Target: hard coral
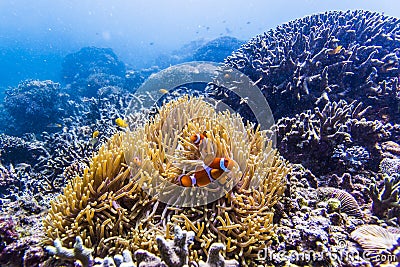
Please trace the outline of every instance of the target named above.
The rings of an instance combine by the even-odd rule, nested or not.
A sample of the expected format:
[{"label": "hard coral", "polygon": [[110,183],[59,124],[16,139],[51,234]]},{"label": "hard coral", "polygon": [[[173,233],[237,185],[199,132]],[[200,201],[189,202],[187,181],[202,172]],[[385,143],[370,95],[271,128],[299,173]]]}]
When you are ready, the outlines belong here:
[{"label": "hard coral", "polygon": [[84,96],[95,96],[99,88],[106,86],[124,86],[125,67],[124,63],[120,61],[113,51],[109,48],[85,47],[75,53],[70,54],[66,56],[62,65],[62,77],[65,83],[70,84],[70,89],[75,95]]},{"label": "hard coral", "polygon": [[328,101],[338,101],[342,98],[348,102],[359,100],[365,104],[373,106],[372,118],[376,119],[385,116],[394,121],[399,122],[400,118],[397,107],[399,102],[399,72],[400,40],[398,36],[400,32],[399,19],[368,11],[356,10],[354,11],[333,11],[309,16],[286,23],[261,35],[256,36],[226,59],[225,63],[229,66],[237,69],[247,75],[261,88],[273,111],[275,118],[294,115],[307,109],[311,109],[320,103],[324,104]]},{"label": "hard coral", "polygon": [[223,36],[215,39],[208,42],[196,49],[193,55],[193,59],[191,60],[201,61],[223,62],[225,58],[231,54],[235,50],[239,48],[244,42],[236,38],[227,36]]},{"label": "hard coral", "polygon": [[363,169],[377,171],[379,166],[378,164],[382,157],[382,153],[378,148],[380,143],[392,139],[396,139],[393,135],[393,125],[389,123],[385,124],[376,120],[374,121],[366,120],[364,115],[368,112],[369,107],[363,109],[361,103],[353,102],[349,104],[346,101],[342,100],[338,102],[328,102],[321,111],[317,106],[312,113],[311,110],[298,114],[292,118],[285,117],[277,121],[275,128],[277,133],[278,145],[279,150],[285,158],[294,163],[300,163],[311,170],[315,175],[325,175],[334,172],[341,175],[345,172],[357,173],[363,170]]},{"label": "hard coral", "polygon": [[384,177],[383,186],[380,186],[375,183],[371,184],[369,188],[368,192],[372,200],[372,213],[381,218],[385,216],[390,217],[392,216],[397,219],[397,223],[400,223],[400,201],[399,197],[400,187],[400,174],[395,174],[392,176],[385,175]]},{"label": "hard coral", "polygon": [[351,123],[351,119],[356,119],[363,115],[366,111],[361,109],[361,105],[356,103],[347,104],[345,101],[340,101],[326,104],[322,110],[315,108],[314,112],[308,111],[304,113],[298,114],[293,118],[282,118],[276,124],[276,128],[278,139],[278,147],[283,156],[295,163],[301,163],[306,167],[310,169],[316,174],[326,173],[335,168],[334,163],[331,158],[334,153],[335,147],[344,143],[350,143],[353,141],[350,129]]},{"label": "hard coral", "polygon": [[[159,257],[148,251],[141,249],[136,250],[133,258],[130,250],[124,250],[121,255],[115,255],[114,259],[108,256],[103,259],[99,258],[93,259],[92,254],[93,250],[84,246],[81,238],[77,236],[73,249],[64,248],[58,239],[54,241],[54,246],[48,246],[47,249],[50,254],[62,259],[74,260],[78,260],[83,267],[106,267],[110,266],[125,267],[179,267],[188,266],[189,246],[193,241],[194,232],[183,231],[179,226],[174,226],[175,231],[174,240],[166,240],[161,236],[158,237],[158,250],[161,252]],[[239,266],[238,262],[234,260],[225,260],[220,253],[223,249],[224,251],[226,246],[216,243],[211,245],[207,262],[208,263],[200,262],[200,267],[211,267],[218,266],[235,267]],[[190,266],[199,266],[197,262],[190,262]]]},{"label": "hard coral", "polygon": [[13,88],[6,90],[6,95],[4,101],[4,107],[14,120],[12,124],[6,126],[9,128],[6,132],[18,133],[33,132],[37,133],[43,131],[48,124],[55,123],[63,114],[59,108],[62,101],[60,85],[49,80],[43,81],[31,80],[27,80],[20,83],[17,88]]}]

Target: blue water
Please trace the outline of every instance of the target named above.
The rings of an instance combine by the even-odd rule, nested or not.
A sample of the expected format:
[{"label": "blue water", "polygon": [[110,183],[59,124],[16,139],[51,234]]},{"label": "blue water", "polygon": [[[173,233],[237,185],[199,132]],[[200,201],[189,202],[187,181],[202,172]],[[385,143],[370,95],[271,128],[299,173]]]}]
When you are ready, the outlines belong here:
[{"label": "blue water", "polygon": [[86,46],[110,47],[124,63],[135,69],[145,68],[156,64],[158,56],[168,54],[188,43],[197,40],[209,40],[226,35],[245,40],[285,22],[318,12],[332,10],[363,9],[381,12],[396,17],[400,17],[400,2],[395,0],[371,1],[358,0],[350,1],[327,0],[323,1],[304,0],[298,1],[228,1],[199,0],[185,1],[181,0],[163,1],[158,0],[140,1],[92,1],[88,0],[58,1],[43,0],[33,1],[12,1],[0,0],[0,88],[17,85],[19,81],[30,78],[37,79],[50,79],[59,82],[61,65],[64,56]]}]

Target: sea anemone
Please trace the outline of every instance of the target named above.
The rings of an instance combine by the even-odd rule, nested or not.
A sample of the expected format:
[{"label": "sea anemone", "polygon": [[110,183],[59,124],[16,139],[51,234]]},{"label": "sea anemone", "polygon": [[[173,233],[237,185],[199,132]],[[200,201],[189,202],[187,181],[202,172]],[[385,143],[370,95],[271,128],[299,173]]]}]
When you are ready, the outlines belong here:
[{"label": "sea anemone", "polygon": [[[52,202],[52,207],[44,222],[48,244],[58,237],[67,247],[72,247],[76,235],[81,236],[85,246],[94,248],[96,256],[103,256],[107,253],[117,253],[127,248],[133,251],[140,248],[157,253],[156,234],[161,234],[168,238],[173,222],[185,230],[195,232],[195,242],[189,254],[190,260],[205,259],[211,244],[218,241],[227,247],[227,257],[234,257],[244,263],[257,256],[257,252],[266,247],[273,231],[273,207],[283,194],[287,175],[290,169],[286,162],[278,156],[265,132],[250,124],[245,125],[239,115],[227,112],[217,112],[203,98],[190,98],[186,96],[163,106],[155,116],[142,126],[138,126],[131,131],[114,135],[106,145],[102,147],[82,176],[75,177],[66,187],[63,194]],[[227,173],[208,185],[201,187],[184,187],[179,185],[179,176],[207,164],[207,159],[211,157],[231,159],[234,165]],[[190,142],[190,135],[206,132],[207,140],[199,147]]]}]

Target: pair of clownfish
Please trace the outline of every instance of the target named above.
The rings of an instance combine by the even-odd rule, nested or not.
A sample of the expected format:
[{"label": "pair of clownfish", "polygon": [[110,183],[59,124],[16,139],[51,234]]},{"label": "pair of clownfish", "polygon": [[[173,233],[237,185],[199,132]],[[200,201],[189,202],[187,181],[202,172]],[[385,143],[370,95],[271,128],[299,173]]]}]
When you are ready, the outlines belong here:
[{"label": "pair of clownfish", "polygon": [[[210,163],[204,163],[201,169],[188,174],[183,174],[179,176],[179,181],[181,186],[187,187],[196,186],[205,186],[213,182],[217,179],[224,173],[230,172],[234,165],[234,161],[228,158],[214,158]],[[206,131],[202,134],[195,134],[190,137],[190,141],[198,147],[206,138]]]}]

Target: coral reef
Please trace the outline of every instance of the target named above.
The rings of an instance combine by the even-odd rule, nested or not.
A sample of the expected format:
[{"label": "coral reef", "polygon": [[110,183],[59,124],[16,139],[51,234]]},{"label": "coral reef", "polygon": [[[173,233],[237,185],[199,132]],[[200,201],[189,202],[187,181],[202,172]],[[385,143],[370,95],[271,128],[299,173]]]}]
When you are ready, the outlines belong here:
[{"label": "coral reef", "polygon": [[349,104],[342,100],[338,102],[327,103],[321,111],[317,106],[313,112],[309,110],[290,118],[286,117],[279,120],[274,127],[277,133],[278,145],[279,150],[285,158],[294,163],[300,163],[317,175],[326,175],[333,172],[341,176],[345,172],[357,174],[365,170],[379,171],[379,163],[383,155],[381,149],[379,149],[380,144],[396,138],[393,134],[393,125],[389,123],[385,124],[379,121],[368,121],[364,117],[369,108],[361,109],[361,103],[354,102]]},{"label": "coral reef", "polygon": [[[115,134],[91,161],[89,169],[85,169],[83,175],[75,177],[64,190],[64,194],[51,203],[52,207],[44,222],[47,235],[47,244],[58,238],[68,247],[72,247],[75,236],[79,234],[87,247],[92,247],[96,256],[105,256],[107,252],[114,254],[127,249],[134,251],[140,248],[153,253],[157,253],[156,234],[168,235],[169,227],[167,222],[172,221],[186,230],[195,232],[195,241],[189,260],[205,258],[212,243],[219,242],[225,244],[228,257],[234,257],[244,263],[257,256],[257,251],[264,248],[270,238],[272,231],[273,206],[280,198],[285,187],[285,177],[290,169],[271,147],[265,132],[254,130],[251,125],[245,126],[239,116],[227,113],[216,113],[212,107],[200,98],[183,97],[162,107],[157,115],[142,127],[137,127],[131,132]],[[162,192],[176,202],[186,198],[185,193],[171,194],[162,186],[166,184],[175,184],[175,188],[183,188],[177,185],[177,179],[184,169],[188,170],[198,164],[202,156],[197,147],[190,144],[189,138],[193,133],[207,131],[208,144],[205,150],[217,157],[228,157],[235,160],[237,167],[230,172],[225,184],[230,185],[235,179],[237,183],[228,194],[222,194],[220,199],[215,199],[211,203],[193,208],[178,208],[158,201],[152,193]],[[177,114],[185,114],[184,118]]]},{"label": "coral reef", "polygon": [[[9,170],[15,170],[15,184],[20,190],[29,186],[32,192],[39,192],[43,194],[59,192],[75,174],[82,174],[83,168],[89,165],[89,157],[119,129],[113,120],[124,116],[124,110],[129,104],[131,97],[123,88],[109,86],[99,89],[97,98],[85,98],[81,100],[69,100],[63,105],[68,115],[60,119],[60,124],[55,125],[52,129],[45,127],[49,130],[36,136],[26,134],[22,137],[9,136],[4,134],[0,135],[0,152],[2,165]],[[93,137],[94,131],[98,131],[98,136]],[[136,120],[141,120],[140,115]]]},{"label": "coral reef", "polygon": [[305,17],[283,24],[274,29],[253,38],[230,56],[224,62],[229,66],[235,68],[247,75],[261,88],[271,107],[275,118],[290,117],[307,109],[312,109],[317,105],[324,105],[328,101],[338,101],[342,99],[348,102],[359,100],[367,106],[372,105],[372,111],[369,115],[368,119],[388,119],[395,122],[400,122],[400,118],[397,106],[399,102],[398,80],[399,72],[399,51],[400,41],[398,37],[400,30],[398,19],[374,12],[359,10],[352,11],[332,11]]},{"label": "coral reef", "polygon": [[[131,95],[151,74],[162,68],[188,59],[219,61],[242,43],[236,39],[224,36],[209,42],[198,40],[160,60],[160,66],[129,72],[111,49],[87,47],[65,57],[62,73],[65,87],[51,81],[24,81],[15,88],[7,90],[1,120],[0,152],[0,266],[70,266],[77,264],[90,267],[121,266],[198,267],[274,265],[345,266],[395,265],[399,263],[400,187],[400,137],[399,92],[400,20],[373,12],[356,10],[344,12],[336,11],[304,17],[282,25],[250,40],[225,60],[226,69],[221,69],[213,83],[189,82],[174,88],[160,89],[160,99],[148,91]],[[260,129],[250,108],[251,102],[234,91],[243,85],[239,79],[243,72],[251,78],[253,87],[260,87],[278,121],[270,130]],[[236,112],[218,111],[206,100],[210,98],[228,105]],[[331,257],[336,253],[358,255],[363,251],[372,257]],[[191,74],[191,69],[173,73],[178,76]],[[274,146],[274,133],[278,138],[277,150]],[[47,253],[39,246],[47,243]],[[242,72],[234,75],[232,67]],[[227,85],[222,89],[221,76]]]},{"label": "coral reef", "polygon": [[160,69],[160,68],[156,66],[154,66],[149,68],[137,70],[132,70],[130,69],[126,71],[125,78],[124,88],[127,88],[132,94],[136,91],[135,89],[139,88],[143,83],[151,74],[156,73],[161,70]]},{"label": "coral reef", "polygon": [[359,171],[363,169],[370,159],[369,152],[364,148],[360,146],[356,146],[346,147],[342,143],[334,149],[333,153],[332,158],[337,159],[338,163],[342,165],[342,169],[345,169],[351,172]]},{"label": "coral reef", "polygon": [[386,174],[390,176],[400,172],[400,158],[393,159],[389,158],[384,158],[380,163],[380,171],[384,174]]},{"label": "coral reef", "polygon": [[163,54],[157,57],[155,64],[160,68],[166,68],[173,65],[180,64],[185,62],[194,61],[202,61],[223,62],[225,58],[242,45],[245,42],[234,37],[226,36],[222,36],[215,39],[209,41],[204,39],[199,39],[186,44],[177,50],[173,51],[169,54]]},{"label": "coral reef", "polygon": [[38,238],[33,236],[29,236],[23,237],[21,231],[17,231],[18,226],[16,222],[9,217],[0,217],[0,262],[1,266],[19,267],[20,266],[38,266],[43,261],[45,257],[43,249],[39,246],[39,242]]},{"label": "coral reef", "polygon": [[32,132],[39,133],[47,128],[47,126],[58,122],[59,118],[64,114],[61,108],[64,98],[61,92],[60,85],[49,80],[43,81],[31,80],[27,80],[20,83],[17,88],[11,88],[6,90],[6,95],[4,101],[4,107],[9,114],[14,120],[6,126],[6,133],[20,134],[28,132]]},{"label": "coral reef", "polygon": [[16,165],[23,163],[32,165],[40,164],[41,160],[49,155],[48,154],[42,143],[36,140],[32,140],[30,135],[27,135],[23,138],[21,138],[4,134],[0,134],[0,151],[1,161],[3,165],[7,165],[11,164]]},{"label": "coral reef", "polygon": [[283,200],[276,205],[276,215],[274,219],[276,230],[271,243],[259,257],[256,263],[263,266],[289,266],[293,265],[300,266],[368,266],[368,261],[360,257],[339,257],[345,253],[350,256],[357,252],[357,244],[350,239],[350,232],[355,230],[357,226],[364,224],[363,217],[365,210],[360,208],[355,200],[348,193],[336,188],[312,188],[305,177],[309,177],[307,170],[296,167],[290,174],[290,181],[286,190]]},{"label": "coral reef", "polygon": [[[114,259],[110,257],[105,257],[104,259],[98,258],[93,259],[92,254],[93,250],[84,246],[82,239],[78,236],[75,241],[74,248],[70,249],[63,247],[58,239],[54,241],[54,246],[49,246],[46,248],[50,254],[62,259],[73,260],[78,260],[83,267],[104,267],[108,266],[129,267],[169,267],[188,266],[189,254],[189,247],[193,242],[194,232],[183,231],[179,226],[174,226],[174,240],[166,240],[161,236],[157,237],[157,244],[160,255],[159,257],[143,249],[139,249],[134,252],[135,263],[129,250],[124,250],[121,255],[115,255]],[[236,260],[225,260],[219,252],[225,250],[225,246],[219,243],[215,243],[210,246],[207,262],[190,262],[190,266],[211,267],[217,266],[236,267],[240,265]]]},{"label": "coral reef", "polygon": [[112,50],[113,49],[108,48],[84,47],[77,52],[66,56],[62,65],[62,78],[65,83],[69,85],[69,91],[71,91],[71,95],[78,96],[96,96],[98,89],[105,86],[118,86],[122,87],[124,85],[125,69],[124,63],[120,61]]},{"label": "coral reef", "polygon": [[326,104],[322,110],[315,108],[314,112],[308,111],[304,113],[298,114],[293,118],[283,118],[278,121],[275,126],[278,139],[278,147],[283,156],[293,163],[300,163],[312,170],[314,174],[325,174],[333,169],[337,169],[337,161],[331,157],[335,157],[335,148],[340,145],[349,144],[354,145],[354,138],[351,134],[352,124],[357,123],[357,118],[360,118],[366,111],[361,109],[361,105],[355,103],[347,104],[344,100],[337,103],[335,102]]},{"label": "coral reef", "polygon": [[223,62],[226,57],[230,55],[234,51],[236,50],[245,42],[233,37],[228,36],[224,36],[215,39],[208,42],[196,49],[192,57],[192,60],[199,61]]}]

